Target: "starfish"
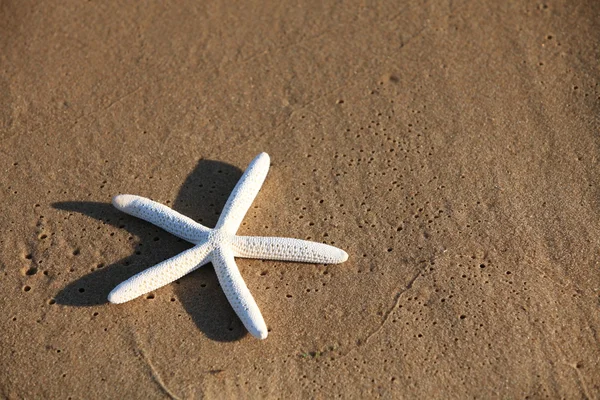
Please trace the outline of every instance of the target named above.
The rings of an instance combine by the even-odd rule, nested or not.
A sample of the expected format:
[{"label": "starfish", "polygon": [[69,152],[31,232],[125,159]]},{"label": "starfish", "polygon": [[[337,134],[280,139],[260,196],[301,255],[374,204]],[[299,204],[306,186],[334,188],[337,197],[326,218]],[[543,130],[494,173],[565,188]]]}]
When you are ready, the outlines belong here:
[{"label": "starfish", "polygon": [[240,273],[234,259],[236,257],[315,263],[340,263],[347,260],[348,255],[345,251],[330,245],[292,238],[274,237],[240,236],[236,235],[238,228],[265,180],[270,164],[269,155],[263,152],[252,161],[236,185],[227,201],[214,229],[208,228],[166,206],[143,197],[128,194],[115,196],[111,202],[119,210],[147,221],[196,246],[137,274],[118,285],[108,294],[108,300],[112,303],[118,304],[126,302],[166,285],[210,262],[212,263],[220,284],[230,304],[248,331],[254,336],[264,340],[268,334],[267,327],[259,309]]}]

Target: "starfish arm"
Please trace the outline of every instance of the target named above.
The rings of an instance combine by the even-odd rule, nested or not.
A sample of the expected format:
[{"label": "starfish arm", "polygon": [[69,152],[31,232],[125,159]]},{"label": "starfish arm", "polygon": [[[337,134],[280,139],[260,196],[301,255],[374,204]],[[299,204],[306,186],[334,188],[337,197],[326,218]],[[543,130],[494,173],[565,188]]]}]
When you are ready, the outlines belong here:
[{"label": "starfish arm", "polygon": [[266,325],[259,309],[255,301],[245,283],[234,260],[234,253],[230,248],[224,247],[219,247],[214,252],[212,262],[220,284],[230,304],[248,331],[254,336],[260,339],[265,339],[268,334]]},{"label": "starfish arm", "polygon": [[236,185],[228,199],[217,223],[215,229],[223,229],[227,232],[233,234],[237,231],[244,217],[260,189],[266,177],[269,168],[270,162],[268,154],[263,152],[256,157],[250,164]]},{"label": "starfish arm", "polygon": [[206,227],[164,205],[143,197],[125,194],[115,196],[112,201],[113,205],[118,209],[126,213],[147,221],[186,241],[197,244],[206,239],[209,228]]},{"label": "starfish arm", "polygon": [[233,243],[235,255],[240,257],[290,261],[316,263],[340,263],[348,260],[348,254],[343,250],[336,247],[325,244],[292,238],[272,237],[240,236],[235,236]]},{"label": "starfish arm", "polygon": [[212,247],[208,244],[202,244],[194,247],[137,274],[123,282],[113,289],[108,295],[108,299],[111,303],[118,304],[126,302],[166,285],[176,280],[198,268],[210,261],[210,254]]}]

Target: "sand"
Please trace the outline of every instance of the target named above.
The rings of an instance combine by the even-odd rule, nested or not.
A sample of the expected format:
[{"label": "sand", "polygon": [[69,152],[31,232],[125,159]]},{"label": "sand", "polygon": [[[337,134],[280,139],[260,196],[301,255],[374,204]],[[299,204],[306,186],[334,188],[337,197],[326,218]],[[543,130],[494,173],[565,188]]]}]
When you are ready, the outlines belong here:
[{"label": "sand", "polygon": [[[7,1],[0,3],[0,229],[0,398],[210,398],[600,398],[600,167],[599,2],[424,1],[287,4],[268,2],[159,2]],[[106,303],[106,295],[119,282],[190,247],[166,232],[114,209],[109,202],[115,194],[128,193],[150,197],[212,227],[228,195],[248,163],[262,150],[271,154],[272,168],[239,233],[306,238],[340,246],[351,255],[346,263],[332,266],[240,259],[237,263],[269,326],[270,336],[262,342],[248,335],[221,292],[211,265],[142,298],[120,306]]]}]

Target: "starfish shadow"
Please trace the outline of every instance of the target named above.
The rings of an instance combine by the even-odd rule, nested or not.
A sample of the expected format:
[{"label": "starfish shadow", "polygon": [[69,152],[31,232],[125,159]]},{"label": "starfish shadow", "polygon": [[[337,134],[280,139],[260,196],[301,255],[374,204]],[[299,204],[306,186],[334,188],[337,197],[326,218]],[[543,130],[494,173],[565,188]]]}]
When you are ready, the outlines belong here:
[{"label": "starfish shadow", "polygon": [[[107,266],[100,266],[91,273],[69,284],[58,293],[55,299],[58,304],[80,307],[96,306],[107,303],[107,295],[115,286],[137,273],[171,257],[193,246],[146,222],[118,211],[111,204],[95,202],[61,202],[52,204],[57,209],[79,213],[95,218],[119,229],[125,229],[132,234],[130,240],[134,241],[134,254]],[[175,296],[172,301],[177,297],[198,328],[209,338],[219,341],[234,341],[240,339],[248,333],[230,305],[221,289],[212,265],[208,264],[175,282]],[[241,170],[228,164],[211,160],[200,160],[194,170],[188,175],[173,204],[168,204],[175,210],[211,228],[215,225],[229,195],[242,174]],[[157,292],[133,301],[147,301],[155,296],[160,296],[160,288]]]}]

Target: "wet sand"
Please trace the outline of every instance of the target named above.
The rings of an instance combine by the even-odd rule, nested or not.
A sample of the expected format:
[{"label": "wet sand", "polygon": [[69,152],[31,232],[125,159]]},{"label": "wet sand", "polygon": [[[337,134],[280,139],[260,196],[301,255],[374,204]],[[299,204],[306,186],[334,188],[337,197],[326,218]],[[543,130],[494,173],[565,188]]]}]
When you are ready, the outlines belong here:
[{"label": "wet sand", "polygon": [[[0,397],[13,398],[523,398],[600,398],[600,177],[600,71],[598,67],[599,4],[591,1],[498,4],[490,1],[280,4],[276,1],[120,5],[101,2],[3,2],[0,6],[0,196],[2,200],[0,250]],[[121,281],[192,246],[167,233],[111,207],[111,197],[125,192],[151,198],[212,227],[233,187],[248,163],[262,150],[270,154],[273,166],[239,233],[248,235],[289,236],[332,244],[348,251],[350,260],[337,266],[239,259],[237,263],[271,330],[264,342],[249,336],[225,299],[210,265],[144,297],[119,306],[106,303],[107,293]]]}]

